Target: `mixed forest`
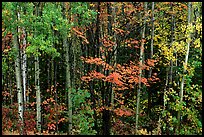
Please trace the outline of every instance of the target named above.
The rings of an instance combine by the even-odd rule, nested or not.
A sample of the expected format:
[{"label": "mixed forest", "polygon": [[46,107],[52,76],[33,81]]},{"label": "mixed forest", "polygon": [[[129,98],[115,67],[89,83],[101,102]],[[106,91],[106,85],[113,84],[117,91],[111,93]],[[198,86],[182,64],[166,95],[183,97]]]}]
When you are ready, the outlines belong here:
[{"label": "mixed forest", "polygon": [[196,2],[2,2],[2,133],[14,133],[22,135],[30,134],[85,135],[202,135],[202,2]]}]

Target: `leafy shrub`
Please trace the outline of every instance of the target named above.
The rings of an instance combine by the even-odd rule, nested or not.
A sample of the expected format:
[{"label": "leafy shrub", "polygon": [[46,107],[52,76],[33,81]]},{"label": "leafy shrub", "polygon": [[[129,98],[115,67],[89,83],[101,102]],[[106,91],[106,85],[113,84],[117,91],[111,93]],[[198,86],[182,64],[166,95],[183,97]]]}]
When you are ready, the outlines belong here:
[{"label": "leafy shrub", "polygon": [[95,135],[96,133],[96,131],[91,128],[94,126],[94,122],[93,115],[94,113],[90,106],[91,106],[91,103],[89,102],[90,94],[87,90],[83,90],[79,89],[77,90],[73,89],[72,92],[72,93],[73,111],[73,125],[75,126],[74,131],[73,129],[74,134],[85,135]]}]

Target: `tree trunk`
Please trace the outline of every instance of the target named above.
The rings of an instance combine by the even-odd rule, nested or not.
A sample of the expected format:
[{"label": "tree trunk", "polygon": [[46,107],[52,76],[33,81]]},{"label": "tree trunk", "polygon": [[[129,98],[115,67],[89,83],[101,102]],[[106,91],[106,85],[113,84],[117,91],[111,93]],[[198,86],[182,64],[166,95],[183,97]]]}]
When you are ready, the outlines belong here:
[{"label": "tree trunk", "polygon": [[[67,36],[66,34],[63,38],[63,46],[65,50],[66,53],[65,54],[66,70],[66,88],[65,86],[67,94],[68,108],[68,135],[71,135],[72,133],[72,107],[71,92],[72,91],[71,87],[72,89],[71,85],[71,81],[70,77],[71,79],[70,68],[70,56],[69,58],[70,50],[70,46],[72,46],[68,44]],[[63,11],[63,15],[65,19],[66,17],[66,12],[67,10],[65,5],[67,4],[63,3],[64,4]],[[72,3],[69,3],[70,5],[69,5],[71,9],[71,4]]]},{"label": "tree trunk", "polygon": [[39,77],[40,73],[39,62],[39,58],[37,55],[35,58],[35,81],[36,95],[37,110],[37,129],[40,134],[41,132],[41,98],[40,85],[40,81]]},{"label": "tree trunk", "polygon": [[[18,28],[18,27],[14,27],[12,31],[13,35],[13,45],[16,50],[15,68],[16,77],[17,89],[18,106],[18,113],[20,128],[19,126],[20,130],[20,135],[24,134],[23,133],[24,120],[23,115],[23,96],[22,91],[21,78],[21,74],[20,57],[20,51],[18,41],[18,35],[17,37],[18,31],[17,32]],[[17,10],[18,6],[16,4],[16,8],[14,17],[14,19],[16,15],[18,18],[18,14]],[[16,20],[18,19],[17,17]]]},{"label": "tree trunk", "polygon": [[[65,51],[65,55],[64,59],[65,57],[66,71],[66,83],[65,88],[67,101],[68,121],[68,129],[67,134],[70,135],[72,134],[72,106],[71,93],[72,89],[71,84],[71,76],[70,71],[71,67],[70,62],[70,55],[69,57],[70,51],[70,46],[72,45],[69,45],[67,37],[67,33],[70,33],[70,31],[66,30],[69,32],[64,32],[62,33],[63,39],[63,47]],[[71,18],[71,14],[69,13],[68,12],[69,16],[70,17],[67,17],[67,13],[68,11],[71,7],[71,3],[69,3],[69,9],[67,9],[67,3],[65,2],[62,3],[63,11],[63,18],[68,18],[68,22],[66,23],[70,23]]]},{"label": "tree trunk", "polygon": [[[165,111],[167,102],[166,101],[167,95],[166,91],[167,93],[167,87],[169,78],[168,71],[169,71],[167,67],[166,70],[166,81],[164,89],[163,98],[163,105],[162,116],[164,112]],[[161,132],[161,129],[162,131],[160,122],[161,120],[161,115],[159,118],[159,123],[158,130],[159,128]],[[167,128],[167,130],[168,130],[168,129]]]},{"label": "tree trunk", "polygon": [[[54,84],[54,59],[55,58],[51,57],[51,77],[50,86],[52,87]],[[52,89],[52,88],[51,87],[51,89]]]},{"label": "tree trunk", "polygon": [[[174,37],[174,16],[172,13],[171,18],[171,39],[170,48],[171,48],[173,43]],[[170,63],[170,75],[169,80],[170,78],[169,83],[169,88],[172,88],[172,84],[173,80],[172,82],[173,74],[173,61],[171,58]],[[173,6],[171,1],[171,10],[173,13]]]},{"label": "tree trunk", "polygon": [[20,52],[18,43],[17,32],[17,28],[14,28],[13,31],[14,36],[13,39],[13,43],[15,50],[16,48],[17,55],[15,61],[15,67],[16,79],[17,87],[18,107],[19,120],[20,126],[20,135],[24,134],[23,133],[23,125],[24,121],[23,114],[23,97],[21,83],[21,75],[20,60],[20,55],[19,51]]},{"label": "tree trunk", "polygon": [[66,87],[68,102],[68,133],[70,136],[72,129],[72,103],[70,95],[71,97],[71,86],[70,75],[70,71],[69,56],[69,46],[66,38],[64,38],[63,42],[64,48],[65,46],[66,56],[65,58],[66,62]]},{"label": "tree trunk", "polygon": [[47,86],[48,84],[47,89],[50,89],[51,91],[50,84],[51,86],[50,81],[50,63],[51,61],[50,56],[47,60]]},{"label": "tree trunk", "polygon": [[[113,48],[113,53],[114,51],[113,56],[113,63],[112,64],[115,72],[117,61],[117,45],[118,47],[117,43],[117,39],[115,31],[113,30],[112,32],[114,39],[115,44]],[[112,110],[112,111],[110,112],[113,112],[114,108],[114,90],[112,88],[112,84],[111,87],[111,94],[110,103],[112,104],[110,104],[112,107],[111,106]],[[117,6],[113,5],[113,11],[112,9],[113,13],[112,11],[113,21],[114,27],[113,27],[115,30],[116,26],[116,7]],[[112,117],[112,113],[111,114],[111,118]]]},{"label": "tree trunk", "polygon": [[[136,119],[135,124],[136,122],[135,132],[136,136],[138,134],[137,132],[138,128],[138,124],[139,112],[140,99],[141,85],[142,69],[143,60],[144,46],[145,32],[146,26],[145,28],[146,22],[146,16],[144,19],[143,25],[144,25],[142,32],[142,40],[140,50],[140,57],[139,68],[140,66],[139,71],[139,84],[137,92],[137,102],[136,107],[137,105],[136,110]],[[147,2],[144,2],[144,16],[145,16],[147,8]]]},{"label": "tree trunk", "polygon": [[[180,92],[180,105],[182,104],[183,100],[183,93],[184,83],[185,77],[184,75],[186,74],[186,70],[188,61],[189,51],[191,39],[191,33],[190,31],[188,35],[190,36],[187,38],[187,50],[185,60],[184,66],[183,75],[181,83]],[[190,27],[191,21],[191,2],[188,2],[188,27]],[[180,130],[180,124],[181,114],[181,110],[179,110],[178,115],[178,125],[177,129]]]},{"label": "tree trunk", "polygon": [[[40,80],[39,75],[40,75],[39,60],[39,56],[37,56],[39,55],[35,56],[35,81],[36,97],[36,102],[37,106],[36,104],[37,110],[37,119],[36,124],[38,132],[41,134],[41,97],[40,84]],[[39,9],[41,4],[40,2],[39,6],[36,6],[36,10],[35,13],[37,18],[39,15],[40,10]],[[37,36],[37,32],[35,32],[35,36]],[[39,52],[38,48],[37,51],[38,52]]]},{"label": "tree trunk", "polygon": [[27,73],[26,75],[27,62],[27,58],[25,50],[26,50],[26,35],[25,28],[23,28],[23,34],[24,36],[23,41],[22,56],[22,73],[23,85],[24,99],[24,103],[27,103],[26,92],[26,79]]},{"label": "tree trunk", "polygon": [[[26,109],[26,104],[25,106],[26,102],[26,62],[27,60],[25,51],[26,45],[26,34],[25,29],[24,27],[20,28],[22,27],[18,27],[18,32],[22,31],[20,34],[18,39],[20,44],[21,44],[21,38],[20,40],[21,36],[23,38],[22,45],[23,45],[20,51],[21,55],[21,59],[22,73],[23,91],[23,95],[24,105],[24,109]],[[19,13],[18,11],[18,20],[20,20],[21,16],[21,15],[20,11],[23,9],[20,9]],[[23,7],[18,7],[21,8]]]},{"label": "tree trunk", "polygon": [[79,46],[76,38],[72,38],[71,41],[72,41],[71,44],[72,42],[76,44],[73,46],[71,46],[73,56],[72,69],[72,82],[71,80],[72,84],[73,89],[76,89],[76,80],[77,76],[76,78],[77,65],[76,67],[77,63],[77,52],[76,54],[77,50],[77,46]]},{"label": "tree trunk", "polygon": [[[154,2],[152,2],[152,12],[151,21],[152,25],[151,38],[151,46],[150,59],[152,59],[153,55],[153,51],[154,37]],[[151,96],[151,91],[149,88],[148,97],[148,117],[150,117],[151,109],[151,98],[152,94]],[[150,67],[149,73],[148,77],[150,78],[152,75],[152,67]]]},{"label": "tree trunk", "polygon": [[56,115],[55,119],[56,123],[56,131],[58,134],[58,119],[59,121],[58,114],[58,106],[57,108],[58,100],[57,86],[57,65],[55,61],[54,64],[54,86],[55,100],[56,101],[55,106]]}]

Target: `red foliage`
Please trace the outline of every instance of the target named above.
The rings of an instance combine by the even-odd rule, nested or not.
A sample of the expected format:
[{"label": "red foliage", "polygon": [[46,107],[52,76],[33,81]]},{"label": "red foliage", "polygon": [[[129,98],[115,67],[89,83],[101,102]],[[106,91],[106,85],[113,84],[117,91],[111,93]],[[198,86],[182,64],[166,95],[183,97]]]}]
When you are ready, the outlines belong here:
[{"label": "red foliage", "polygon": [[[2,109],[2,130],[7,131],[14,130],[12,131],[18,130],[21,125],[18,120],[18,105],[16,102],[15,104],[10,106],[11,107],[7,107],[3,106]],[[32,111],[33,109],[29,110],[26,110],[24,113],[24,125],[25,123],[24,130],[27,131],[31,131],[35,128],[36,124],[35,120],[36,114],[36,112]]]},{"label": "red foliage", "polygon": [[10,46],[12,38],[12,34],[10,33],[8,33],[8,35],[7,33],[5,37],[2,37],[2,50],[4,53],[7,52],[6,49],[10,50]]},{"label": "red foliage", "polygon": [[89,44],[89,42],[82,32],[80,30],[78,27],[73,27],[72,29],[75,33],[77,36],[82,38],[86,44]]},{"label": "red foliage", "polygon": [[133,114],[130,110],[126,110],[119,108],[118,108],[114,110],[114,113],[119,116],[124,116],[122,115],[127,116],[132,116]]},{"label": "red foliage", "polygon": [[119,86],[122,86],[123,84],[123,82],[121,82],[122,77],[119,73],[115,72],[111,73],[110,75],[106,77],[105,81],[107,81],[115,84]]},{"label": "red foliage", "polygon": [[[42,104],[42,107],[45,112],[45,113],[42,114],[42,116],[44,120],[43,127],[47,128],[47,132],[48,132],[56,130],[56,128],[57,124],[59,124],[65,122],[64,114],[63,116],[62,114],[63,112],[66,108],[64,104],[60,104],[56,103],[55,99],[51,98],[47,98],[49,99],[45,99]],[[59,121],[57,122],[56,121],[56,116],[58,117]],[[54,92],[53,89],[52,92]]]},{"label": "red foliage", "polygon": [[129,124],[131,123],[125,123],[119,119],[115,119],[117,120],[113,123],[113,127],[112,127],[114,132],[116,132],[113,134],[122,135],[129,135],[134,133],[134,130],[133,132],[134,128],[131,127],[135,127]]},{"label": "red foliage", "polygon": [[[123,66],[122,66],[119,64],[116,65],[117,67],[114,72],[113,72],[107,76],[106,76],[99,72],[96,72],[95,70],[88,73],[88,75],[84,76],[82,76],[81,80],[87,82],[87,83],[94,79],[97,79],[110,82],[111,83],[116,84],[113,86],[114,90],[121,90],[134,88],[136,84],[137,84],[140,82],[139,80],[141,80],[141,82],[147,86],[149,86],[149,82],[160,80],[154,76],[156,75],[154,75],[150,78],[147,81],[147,79],[143,77],[140,79],[139,78],[139,71],[140,67],[138,66],[141,66],[141,69],[144,70],[144,69],[149,70],[149,68],[154,66],[156,61],[157,60],[149,59],[147,61],[146,59],[146,64],[143,64],[132,62]],[[87,58],[82,57],[80,58],[86,62],[86,63],[91,64],[101,65],[102,66],[104,70],[109,70],[113,71],[113,66],[112,66],[104,61],[100,58],[95,58],[91,57]]]}]

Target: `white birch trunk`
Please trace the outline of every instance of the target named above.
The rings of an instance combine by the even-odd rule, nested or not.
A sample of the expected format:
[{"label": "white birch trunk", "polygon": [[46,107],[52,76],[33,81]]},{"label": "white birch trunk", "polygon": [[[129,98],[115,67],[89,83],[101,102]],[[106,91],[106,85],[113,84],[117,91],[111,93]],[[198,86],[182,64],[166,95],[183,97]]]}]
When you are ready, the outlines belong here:
[{"label": "white birch trunk", "polygon": [[[180,105],[183,101],[183,94],[184,84],[185,78],[184,73],[185,75],[188,61],[188,58],[189,54],[190,42],[192,40],[187,40],[187,48],[185,60],[184,66],[183,75],[181,83],[180,92]],[[190,26],[191,22],[191,2],[188,2],[188,26]],[[181,114],[181,110],[179,110],[178,115],[178,130],[180,126]],[[187,39],[189,38],[191,39],[191,32],[189,32],[189,35]]]},{"label": "white birch trunk", "polygon": [[[13,29],[13,35],[14,33],[13,42],[14,48],[16,49],[16,53],[15,66],[16,80],[17,86],[17,90],[18,106],[19,122],[21,126],[20,127],[20,135],[24,134],[23,133],[23,125],[24,121],[23,114],[23,96],[22,92],[21,77],[21,73],[20,58],[20,51],[18,43],[18,38],[17,34],[18,30],[18,27],[14,28]],[[17,16],[17,20],[18,19],[19,13],[17,12],[17,8],[15,12]],[[17,7],[18,9],[18,6]]]}]

